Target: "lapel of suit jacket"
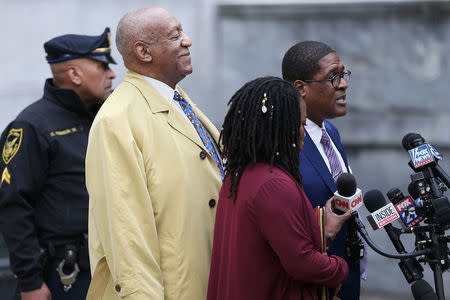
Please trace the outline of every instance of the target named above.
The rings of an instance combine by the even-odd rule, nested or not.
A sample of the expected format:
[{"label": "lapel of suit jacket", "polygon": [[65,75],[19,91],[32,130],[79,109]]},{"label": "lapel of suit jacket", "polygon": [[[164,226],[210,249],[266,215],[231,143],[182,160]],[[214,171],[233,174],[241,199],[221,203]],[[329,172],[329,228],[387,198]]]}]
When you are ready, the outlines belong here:
[{"label": "lapel of suit jacket", "polygon": [[336,186],[333,179],[331,174],[322,157],[316,146],[307,132],[304,139],[304,146],[302,152],[307,158],[322,178],[330,190],[330,191],[335,192],[336,190]]},{"label": "lapel of suit jacket", "polygon": [[335,131],[331,128],[330,123],[325,120],[324,123],[326,129],[334,144],[340,153],[343,159],[348,173],[350,172],[349,170],[348,163],[344,149],[342,144],[339,140],[337,135]]},{"label": "lapel of suit jacket", "polygon": [[167,100],[163,98],[151,84],[141,75],[132,71],[128,71],[125,75],[124,80],[132,84],[138,88],[147,102],[153,114],[156,114],[164,112],[168,112],[167,121],[169,125],[196,144],[202,148],[205,152],[209,154],[207,150],[194,127],[190,124],[185,119],[173,106],[169,104]]}]

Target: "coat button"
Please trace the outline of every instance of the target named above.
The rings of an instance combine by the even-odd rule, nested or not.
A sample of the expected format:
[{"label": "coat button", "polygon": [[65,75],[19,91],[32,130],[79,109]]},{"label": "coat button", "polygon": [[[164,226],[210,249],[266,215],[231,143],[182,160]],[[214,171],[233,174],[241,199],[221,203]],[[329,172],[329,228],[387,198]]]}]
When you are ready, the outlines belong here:
[{"label": "coat button", "polygon": [[118,292],[122,291],[121,290],[121,288],[119,284],[118,283],[115,287],[115,290]]},{"label": "coat button", "polygon": [[216,200],[212,199],[209,201],[209,205],[212,209],[216,204]]},{"label": "coat button", "polygon": [[200,157],[203,161],[206,157],[206,155],[205,151],[202,150],[199,155],[200,155]]}]

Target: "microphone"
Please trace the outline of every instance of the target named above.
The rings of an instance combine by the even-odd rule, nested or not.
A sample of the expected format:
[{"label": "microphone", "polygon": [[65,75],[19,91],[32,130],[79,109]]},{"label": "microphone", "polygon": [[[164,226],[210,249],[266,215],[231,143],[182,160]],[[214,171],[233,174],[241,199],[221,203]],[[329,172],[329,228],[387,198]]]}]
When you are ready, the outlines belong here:
[{"label": "microphone", "polygon": [[434,158],[430,150],[424,140],[423,137],[416,133],[408,133],[403,137],[402,141],[402,145],[404,149],[408,152],[411,158],[410,165],[416,172],[428,167],[434,166],[435,162]]},{"label": "microphone", "polygon": [[[380,190],[370,190],[364,195],[364,199],[363,201],[365,206],[371,214],[372,218],[377,220],[377,224],[378,228],[384,227],[390,239],[398,253],[407,253],[400,239],[400,234],[399,230],[389,223],[400,217],[392,203],[388,204]],[[399,262],[399,266],[408,283],[415,281],[423,277],[423,269],[419,262],[414,257],[403,259]],[[370,219],[368,217],[369,223],[371,223]],[[394,216],[398,216],[395,219]]]},{"label": "microphone", "polygon": [[442,157],[438,151],[432,146],[425,142],[422,136],[416,133],[408,133],[403,137],[402,141],[402,145],[404,149],[408,152],[412,160],[408,163],[413,170],[417,172],[422,170],[430,166],[436,174],[449,189],[450,187],[450,178],[445,172],[437,163],[438,160],[442,160]]},{"label": "microphone", "polygon": [[[401,218],[392,203],[387,203],[384,198],[380,191],[376,190],[370,190],[364,197],[364,203],[366,207],[371,213],[367,218],[367,219],[374,230],[390,225],[388,227],[391,231],[395,229],[390,223],[397,219]],[[381,197],[377,195],[381,193]]]},{"label": "microphone", "polygon": [[447,197],[444,197],[442,193],[448,188],[450,188],[450,177],[437,165],[437,160],[443,158],[434,147],[430,147],[420,135],[416,133],[407,133],[402,140],[402,145],[408,152],[411,158],[409,165],[417,174],[411,176],[413,181],[417,181],[417,185],[422,195],[427,196],[427,192],[431,191],[432,201],[426,201],[425,205],[426,209],[422,211],[424,215],[430,218],[431,222],[442,225],[450,225],[450,202]]},{"label": "microphone", "polygon": [[352,174],[348,173],[342,173],[338,178],[336,184],[337,190],[334,194],[334,198],[335,208],[345,212],[350,209],[355,210],[359,209],[362,205],[362,199],[361,190],[356,187],[356,182],[355,178]]},{"label": "microphone", "polygon": [[408,192],[411,196],[415,203],[416,209],[416,211],[422,215],[426,215],[425,216],[434,214],[434,209],[432,204],[431,201],[427,201],[422,198],[421,196],[426,194],[430,189],[425,182],[421,181],[419,182],[411,182],[408,186]]},{"label": "microphone", "polygon": [[405,196],[398,188],[394,188],[387,192],[388,198],[392,203],[399,214],[400,218],[407,227],[411,227],[416,225],[425,219],[424,217],[417,213],[414,200],[409,196]]},{"label": "microphone", "polygon": [[408,186],[408,192],[414,200],[415,204],[419,207],[423,207],[423,200],[420,198],[421,194],[421,193],[417,187],[416,183],[414,182],[410,182],[410,183]]},{"label": "microphone", "polygon": [[[387,204],[387,203],[381,191],[377,190],[369,190],[364,196],[364,204],[368,211],[372,213],[372,217],[377,223],[378,228],[384,227],[394,246],[398,253],[406,253],[404,247],[399,238],[400,234],[397,229],[390,224],[389,223],[400,217],[391,203]],[[369,219],[369,223],[371,222]]]},{"label": "microphone", "polygon": [[[350,209],[354,211],[351,218],[348,221],[348,236],[345,244],[347,255],[350,261],[357,262],[363,258],[364,254],[364,244],[358,236],[358,226],[355,219],[359,217],[356,211],[362,204],[362,199],[361,190],[356,187],[356,181],[354,176],[349,173],[342,173],[338,178],[336,183],[337,189],[334,195],[334,200],[335,208],[345,212]],[[355,268],[360,266],[356,265]]]},{"label": "microphone", "polygon": [[433,289],[425,280],[421,279],[419,279],[411,285],[411,289],[413,296],[415,300],[438,300],[438,298]]}]

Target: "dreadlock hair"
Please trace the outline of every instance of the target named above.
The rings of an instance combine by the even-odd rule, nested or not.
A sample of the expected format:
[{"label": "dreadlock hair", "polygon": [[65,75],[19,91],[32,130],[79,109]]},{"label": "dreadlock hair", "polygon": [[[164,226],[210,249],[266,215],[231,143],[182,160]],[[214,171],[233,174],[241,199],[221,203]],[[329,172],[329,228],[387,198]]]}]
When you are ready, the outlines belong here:
[{"label": "dreadlock hair", "polygon": [[284,79],[293,82],[296,80],[308,80],[313,79],[313,77],[320,69],[320,68],[317,62],[326,55],[335,51],[327,45],[323,43],[315,41],[303,41],[292,46],[285,54],[282,63],[282,74]]},{"label": "dreadlock hair", "polygon": [[[230,192],[229,197],[234,196],[234,201],[236,200],[238,185],[246,165],[251,165],[257,162],[270,162],[271,169],[274,163],[286,170],[301,186],[301,176],[299,171],[300,133],[300,95],[297,88],[293,84],[278,77],[262,77],[248,82],[236,92],[228,103],[229,109],[225,117],[220,137],[220,142],[223,146],[223,155],[227,174],[231,180]],[[265,114],[263,108],[263,102],[266,109]]]}]

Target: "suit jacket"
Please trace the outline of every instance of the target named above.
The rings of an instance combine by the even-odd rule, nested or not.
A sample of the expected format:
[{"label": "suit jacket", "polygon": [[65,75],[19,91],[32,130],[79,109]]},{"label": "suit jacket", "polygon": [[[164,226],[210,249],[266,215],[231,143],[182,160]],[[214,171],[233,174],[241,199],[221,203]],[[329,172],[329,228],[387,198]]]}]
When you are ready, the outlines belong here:
[{"label": "suit jacket", "polygon": [[[303,150],[300,155],[300,171],[302,175],[303,188],[313,207],[320,206],[324,206],[326,201],[331,197],[337,189],[331,174],[320,153],[308,133],[305,134]],[[328,253],[342,257],[346,260],[350,268],[350,272],[346,281],[341,288],[339,295],[342,299],[359,299],[360,289],[360,276],[359,263],[355,264],[350,262],[347,257],[345,248],[345,244],[348,234],[348,227],[345,223],[341,230],[337,235],[331,244]],[[333,142],[340,153],[348,171],[348,163],[338,130],[333,124],[325,119],[324,125]]]},{"label": "suit jacket", "polygon": [[[215,162],[209,154],[193,126],[174,108],[139,74],[128,71],[123,81],[115,90],[102,107],[94,121],[90,134],[86,160],[86,174],[87,186],[90,197],[89,212],[89,250],[93,277],[87,299],[118,299],[124,297],[131,299],[206,299],[214,227],[216,203],[222,182]],[[219,132],[180,89],[181,94],[192,106],[199,119],[217,142]]]}]

